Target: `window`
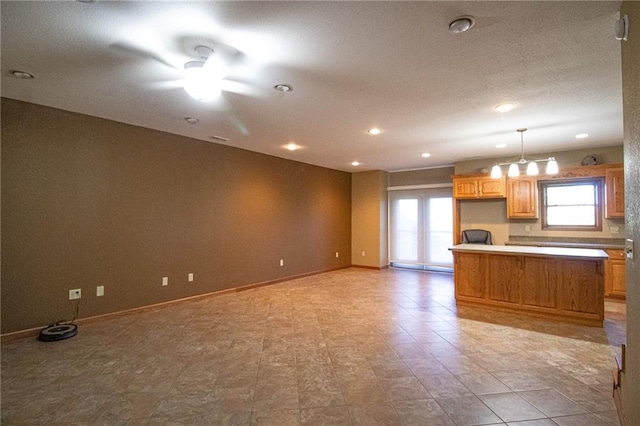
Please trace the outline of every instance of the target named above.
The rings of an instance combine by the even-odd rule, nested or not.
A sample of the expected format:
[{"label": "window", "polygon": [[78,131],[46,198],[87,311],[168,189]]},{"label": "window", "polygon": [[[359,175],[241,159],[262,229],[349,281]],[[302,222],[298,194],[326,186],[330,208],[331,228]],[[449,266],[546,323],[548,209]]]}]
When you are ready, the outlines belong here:
[{"label": "window", "polygon": [[581,180],[540,182],[540,189],[542,196],[542,229],[555,230],[576,230],[585,231],[590,230],[599,231],[603,228],[601,223],[602,211],[602,179],[581,179]]}]

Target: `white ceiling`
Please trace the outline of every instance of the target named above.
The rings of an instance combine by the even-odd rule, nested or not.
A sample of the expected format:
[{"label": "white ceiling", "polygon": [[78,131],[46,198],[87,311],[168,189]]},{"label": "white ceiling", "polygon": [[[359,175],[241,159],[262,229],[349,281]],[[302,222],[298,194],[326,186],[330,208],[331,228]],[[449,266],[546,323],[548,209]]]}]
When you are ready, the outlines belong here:
[{"label": "white ceiling", "polygon": [[[212,134],[231,139],[223,144],[340,170],[396,170],[446,165],[480,156],[488,158],[520,155],[519,127],[526,127],[525,154],[622,144],[622,111],[620,43],[613,37],[613,25],[619,14],[620,1],[524,2],[111,2],[98,0],[94,3],[39,1],[1,2],[2,96],[214,142]],[[212,104],[195,101],[180,87],[186,61],[197,59],[193,48],[203,43],[219,51],[238,50],[230,65],[229,79],[246,84],[258,97],[226,92]],[[477,23],[468,33],[453,34],[448,31],[448,22],[461,15],[473,15]],[[511,101],[517,107],[509,113],[495,112],[494,105]],[[35,80],[17,79],[10,74],[13,69],[34,73]],[[286,95],[272,89],[278,83],[289,83],[295,89]],[[367,135],[366,130],[374,125],[384,130],[379,136]],[[292,141],[302,148],[291,153],[282,147]],[[199,124],[187,124],[184,117],[199,117]],[[590,133],[588,139],[574,139],[577,133]],[[493,146],[501,142],[509,145],[500,151]],[[356,159],[362,164],[358,168],[349,164]]]}]

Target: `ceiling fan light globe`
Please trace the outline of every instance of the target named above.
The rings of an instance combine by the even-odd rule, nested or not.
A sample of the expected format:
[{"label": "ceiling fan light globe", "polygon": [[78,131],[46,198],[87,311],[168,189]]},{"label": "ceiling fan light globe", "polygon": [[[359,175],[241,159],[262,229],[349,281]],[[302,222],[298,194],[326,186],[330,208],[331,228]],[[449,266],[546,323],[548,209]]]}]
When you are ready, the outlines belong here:
[{"label": "ceiling fan light globe", "polygon": [[203,68],[194,67],[185,70],[186,77],[184,83],[184,89],[194,99],[204,102],[212,101],[220,95],[222,90],[222,81],[219,79],[213,78],[206,73]]}]

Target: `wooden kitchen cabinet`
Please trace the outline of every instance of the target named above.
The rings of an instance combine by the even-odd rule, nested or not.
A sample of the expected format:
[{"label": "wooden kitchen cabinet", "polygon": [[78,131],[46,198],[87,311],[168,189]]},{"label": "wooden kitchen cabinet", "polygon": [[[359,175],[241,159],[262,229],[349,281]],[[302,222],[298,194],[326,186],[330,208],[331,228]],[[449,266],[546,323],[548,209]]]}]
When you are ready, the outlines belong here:
[{"label": "wooden kitchen cabinet", "polygon": [[507,181],[507,214],[508,218],[514,218],[537,219],[539,216],[537,178],[534,176],[521,176],[523,177],[509,178]]},{"label": "wooden kitchen cabinet", "polygon": [[467,244],[453,246],[455,296],[457,305],[485,306],[500,310],[521,312],[594,326],[602,327],[604,316],[604,294],[605,258],[601,251],[580,249],[558,248],[491,246]]},{"label": "wooden kitchen cabinet", "polygon": [[454,193],[454,198],[465,198],[469,199],[478,198],[505,198],[506,194],[506,181],[504,177],[498,179],[494,179],[488,176],[471,176],[467,177],[453,177]]},{"label": "wooden kitchen cabinet", "polygon": [[605,297],[622,298],[626,298],[626,272],[625,255],[624,250],[612,249],[607,249],[606,251],[610,258],[605,263]]},{"label": "wooden kitchen cabinet", "polygon": [[605,171],[605,188],[606,198],[605,196],[606,209],[605,218],[624,218],[625,214],[624,182],[624,170],[621,166],[620,168],[610,168]]}]

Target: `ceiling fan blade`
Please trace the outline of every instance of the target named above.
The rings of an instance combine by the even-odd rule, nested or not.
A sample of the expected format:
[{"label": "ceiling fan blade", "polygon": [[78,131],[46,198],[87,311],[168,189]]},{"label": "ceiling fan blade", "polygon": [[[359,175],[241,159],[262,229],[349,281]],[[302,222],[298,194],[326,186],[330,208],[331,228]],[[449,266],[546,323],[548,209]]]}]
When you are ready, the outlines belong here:
[{"label": "ceiling fan blade", "polygon": [[268,97],[270,94],[270,92],[266,90],[244,83],[239,82],[225,79],[226,80],[222,80],[222,89],[223,91],[235,93],[241,95],[255,97]]},{"label": "ceiling fan blade", "polygon": [[119,42],[109,45],[109,48],[118,52],[137,58],[142,58],[154,60],[165,65],[175,69],[179,67],[177,66],[156,53],[155,52],[144,49],[128,44]]},{"label": "ceiling fan blade", "polygon": [[184,80],[167,80],[165,81],[161,81],[151,82],[146,85],[155,90],[165,90],[180,89],[184,88]]}]

